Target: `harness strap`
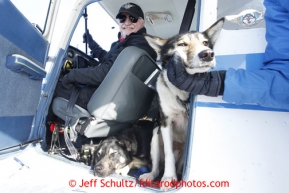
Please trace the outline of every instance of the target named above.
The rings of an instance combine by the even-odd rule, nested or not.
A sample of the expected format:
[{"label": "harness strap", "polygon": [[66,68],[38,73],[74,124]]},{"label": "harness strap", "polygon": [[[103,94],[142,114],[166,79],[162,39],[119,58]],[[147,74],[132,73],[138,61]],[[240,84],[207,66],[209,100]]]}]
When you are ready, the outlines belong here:
[{"label": "harness strap", "polygon": [[[70,135],[71,139],[69,138],[68,133],[68,128],[70,125],[71,116],[66,116],[64,128],[64,135],[66,144],[69,151],[71,155],[72,159],[77,160],[78,156],[78,153],[76,149],[71,141],[75,141],[77,137],[77,135],[75,131],[70,127]],[[80,88],[76,86],[75,86],[73,91],[70,97],[67,107],[66,112],[71,113],[74,107],[76,101],[78,97],[80,90]]]},{"label": "harness strap", "polygon": [[89,125],[92,120],[94,120],[94,118],[90,117],[88,118],[84,121],[85,122],[80,125],[76,125],[75,129],[79,134],[83,135],[85,130],[86,130],[87,126]]},{"label": "harness strap", "polygon": [[184,107],[186,110],[186,115],[189,116],[189,111],[190,97],[188,97],[188,99],[184,101],[185,100],[181,100],[178,96],[177,98]]}]

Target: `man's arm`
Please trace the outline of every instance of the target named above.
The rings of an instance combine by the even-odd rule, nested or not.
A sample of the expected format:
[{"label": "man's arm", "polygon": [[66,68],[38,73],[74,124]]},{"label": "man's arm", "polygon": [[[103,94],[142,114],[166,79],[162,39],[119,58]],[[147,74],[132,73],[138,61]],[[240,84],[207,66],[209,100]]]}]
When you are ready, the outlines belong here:
[{"label": "man's arm", "polygon": [[248,70],[240,69],[236,70],[231,68],[226,71],[213,71],[206,73],[190,75],[185,71],[180,57],[176,53],[169,61],[167,65],[167,70],[168,78],[173,85],[182,90],[198,95],[214,96],[223,95],[223,100],[227,102],[238,104],[252,103],[256,103],[262,106],[289,110],[289,77],[285,76],[289,69],[289,63],[287,66],[278,64],[274,66],[270,65],[272,68],[268,68],[268,65],[259,70]]},{"label": "man's arm", "polygon": [[90,48],[92,57],[95,58],[97,58],[101,63],[104,57],[107,53],[107,51],[102,49],[100,45],[96,42],[93,39],[91,35],[87,29],[87,32],[83,34],[83,43],[88,43],[88,47]]},{"label": "man's arm", "polygon": [[225,88],[223,99],[228,102],[233,102],[237,104],[252,103],[256,103],[262,106],[289,110],[289,48],[288,44],[289,40],[289,28],[288,24],[289,20],[289,0],[283,0],[275,1],[265,0],[264,4],[266,8],[266,12],[264,17],[266,22],[266,36],[267,44],[264,57],[264,66],[260,70],[228,69],[227,73],[226,73]]},{"label": "man's arm", "polygon": [[89,68],[85,68],[73,69],[66,75],[64,77],[62,80],[62,84],[65,89],[69,90],[76,84],[88,85],[95,86],[99,86],[105,77],[111,67],[111,65],[106,64],[102,64],[102,65]]},{"label": "man's arm", "polygon": [[236,70],[231,68],[227,70],[225,82],[225,88],[223,96],[223,100],[227,102],[238,104],[251,103],[256,103],[262,106],[267,107],[274,108],[285,109],[289,110],[289,77],[284,76],[281,71],[265,68],[258,70],[248,70],[240,69]]}]

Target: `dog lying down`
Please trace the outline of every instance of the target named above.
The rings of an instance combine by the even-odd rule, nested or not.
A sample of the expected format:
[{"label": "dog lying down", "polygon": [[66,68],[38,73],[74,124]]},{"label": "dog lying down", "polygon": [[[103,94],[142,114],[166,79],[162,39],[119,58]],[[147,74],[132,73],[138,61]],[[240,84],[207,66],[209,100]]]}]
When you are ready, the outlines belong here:
[{"label": "dog lying down", "polygon": [[93,161],[92,166],[95,176],[102,177],[106,177],[113,173],[116,173],[122,175],[127,175],[130,169],[145,167],[149,167],[151,163],[150,156],[150,145],[152,137],[153,132],[153,122],[147,121],[140,121],[137,127],[134,127],[123,130],[115,135],[107,138],[100,143],[97,148],[94,152],[93,157]]},{"label": "dog lying down", "polygon": [[[167,61],[176,53],[178,53],[182,60],[184,69],[190,74],[205,72],[215,67],[215,60],[214,53],[212,49],[219,35],[225,20],[222,18],[216,22],[204,32],[190,32],[174,36],[168,39],[163,39],[146,34],[145,37],[151,47],[153,47],[158,54],[163,63],[163,69],[157,80],[156,88],[158,93],[160,107],[161,121],[161,134],[157,134],[158,128],[154,128],[151,146],[152,172],[141,175],[139,180],[154,180],[159,174],[161,169],[165,170],[161,181],[168,181],[169,182],[177,180],[177,175],[181,175],[184,161],[184,151],[187,133],[188,121],[189,93],[178,89],[168,80],[166,66]],[[165,190],[169,187],[162,186],[160,189]]]}]

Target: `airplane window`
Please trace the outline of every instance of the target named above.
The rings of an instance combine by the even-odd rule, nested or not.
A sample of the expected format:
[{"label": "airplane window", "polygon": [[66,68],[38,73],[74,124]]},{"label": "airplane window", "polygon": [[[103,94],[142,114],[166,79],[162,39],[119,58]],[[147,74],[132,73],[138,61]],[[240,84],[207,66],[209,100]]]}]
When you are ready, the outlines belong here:
[{"label": "airplane window", "polygon": [[40,0],[42,1],[36,0],[24,0],[26,1],[20,0],[11,0],[11,1],[24,16],[34,25],[38,28],[38,30],[42,32],[43,33],[44,28],[45,30],[45,23],[48,10],[49,6],[51,0]]},{"label": "airplane window", "polygon": [[[118,25],[115,21],[113,17],[107,14],[99,4],[100,3],[93,3],[87,6],[87,27],[94,40],[100,45],[103,49],[108,51],[110,49],[111,43],[117,40],[117,35],[119,31]],[[70,45],[84,52],[85,52],[85,43],[83,43],[83,35],[85,32],[85,21],[84,17],[81,17],[79,22],[74,32]],[[90,54],[90,50],[88,47],[88,54]]]}]

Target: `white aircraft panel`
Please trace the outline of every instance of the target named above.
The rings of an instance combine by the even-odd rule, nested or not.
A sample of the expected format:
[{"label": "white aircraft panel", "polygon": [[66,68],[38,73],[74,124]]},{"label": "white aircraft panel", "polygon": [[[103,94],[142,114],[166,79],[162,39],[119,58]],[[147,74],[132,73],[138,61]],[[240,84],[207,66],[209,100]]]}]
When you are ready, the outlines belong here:
[{"label": "white aircraft panel", "polygon": [[217,108],[205,107],[198,107],[198,102],[195,114],[194,132],[192,138],[192,144],[189,180],[203,181],[204,179],[208,185],[210,181],[225,181],[229,182],[229,187],[215,188],[209,187],[201,188],[194,188],[195,192],[244,192],[248,193],[265,192],[286,192],[289,188],[288,180],[289,166],[289,129],[288,112],[268,111],[263,111],[248,109]]}]

